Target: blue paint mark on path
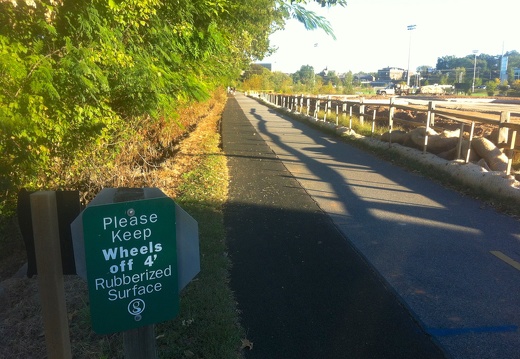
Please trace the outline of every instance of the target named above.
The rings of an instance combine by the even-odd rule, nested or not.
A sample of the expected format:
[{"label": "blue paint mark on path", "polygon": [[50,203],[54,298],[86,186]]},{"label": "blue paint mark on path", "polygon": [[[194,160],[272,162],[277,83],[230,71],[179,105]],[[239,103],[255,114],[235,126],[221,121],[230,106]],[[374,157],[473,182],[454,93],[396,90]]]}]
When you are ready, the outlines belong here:
[{"label": "blue paint mark on path", "polygon": [[518,326],[514,325],[510,325],[506,326],[491,326],[487,327],[465,328],[431,328],[427,329],[428,333],[434,336],[444,337],[448,336],[452,336],[465,334],[484,333],[493,333],[514,332],[518,331]]}]

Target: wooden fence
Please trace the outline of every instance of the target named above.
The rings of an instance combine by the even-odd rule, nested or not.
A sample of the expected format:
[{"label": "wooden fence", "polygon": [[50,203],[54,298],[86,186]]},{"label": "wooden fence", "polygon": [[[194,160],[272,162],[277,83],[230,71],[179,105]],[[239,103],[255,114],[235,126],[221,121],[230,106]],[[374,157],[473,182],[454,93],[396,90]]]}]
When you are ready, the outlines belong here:
[{"label": "wooden fence", "polygon": [[[365,122],[367,118],[371,118],[372,124],[372,133],[374,133],[376,120],[388,122],[388,131],[392,132],[395,122],[404,123],[409,126],[422,126],[426,127],[423,149],[423,153],[427,151],[429,129],[435,127],[435,115],[444,118],[459,124],[460,132],[457,148],[457,158],[462,159],[467,163],[470,157],[471,145],[474,135],[475,125],[484,124],[495,126],[498,130],[498,135],[495,144],[505,149],[505,153],[509,159],[506,171],[507,176],[511,173],[511,168],[515,152],[515,146],[517,133],[520,129],[520,122],[511,122],[511,113],[506,111],[476,115],[461,111],[451,110],[444,108],[436,108],[436,103],[430,100],[427,105],[397,104],[393,96],[387,100],[367,100],[363,98],[349,99],[339,99],[328,96],[319,96],[313,97],[302,95],[290,95],[271,93],[248,93],[252,96],[257,97],[276,106],[285,108],[290,111],[307,115],[321,121],[335,122],[338,127],[340,118],[349,118],[349,128],[352,128],[352,119],[355,114],[361,123]],[[396,118],[396,110],[410,111],[416,113],[425,113],[425,121],[414,121]],[[463,137],[467,127],[469,133],[468,140],[470,144],[466,153],[462,154]],[[383,108],[388,110],[387,118],[377,117],[377,109]]]}]

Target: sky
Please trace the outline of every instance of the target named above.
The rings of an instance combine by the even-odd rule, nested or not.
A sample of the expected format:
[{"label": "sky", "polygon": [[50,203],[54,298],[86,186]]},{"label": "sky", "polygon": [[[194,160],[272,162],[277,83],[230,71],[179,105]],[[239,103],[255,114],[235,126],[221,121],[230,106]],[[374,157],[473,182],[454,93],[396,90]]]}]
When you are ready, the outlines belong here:
[{"label": "sky", "polygon": [[[385,67],[395,67],[407,69],[409,64],[411,72],[419,66],[435,67],[438,57],[449,56],[463,57],[469,55],[473,56],[475,50],[490,55],[500,55],[504,52],[515,50],[520,52],[520,32],[517,20],[520,13],[520,0],[494,0],[490,1],[462,0],[349,0],[346,7],[337,6],[329,9],[312,4],[305,7],[327,18],[331,24],[337,39],[333,39],[322,30],[306,31],[302,24],[294,20],[288,20],[284,29],[276,32],[270,36],[271,45],[279,48],[274,54],[258,62],[272,63],[272,70],[293,73],[297,71],[304,65],[311,65],[317,73],[326,68],[337,73],[352,72],[374,72]],[[416,25],[415,30],[407,30],[408,25]]]}]

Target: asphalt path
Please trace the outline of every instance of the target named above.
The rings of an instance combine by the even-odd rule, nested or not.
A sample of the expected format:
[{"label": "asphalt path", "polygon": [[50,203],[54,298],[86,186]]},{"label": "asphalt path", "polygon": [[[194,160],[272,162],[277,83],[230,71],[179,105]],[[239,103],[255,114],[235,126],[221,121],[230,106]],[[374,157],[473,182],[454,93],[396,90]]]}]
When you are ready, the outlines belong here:
[{"label": "asphalt path", "polygon": [[518,358],[520,350],[520,226],[517,220],[500,214],[480,203],[366,153],[297,121],[286,118],[254,100],[238,94],[230,99],[223,116],[222,130],[224,151],[229,158],[230,182],[230,199],[224,211],[232,262],[231,285],[235,292],[248,337],[254,344],[247,358],[498,358]]},{"label": "asphalt path", "polygon": [[237,297],[248,339],[253,342],[253,349],[247,352],[247,358],[277,359],[362,358],[444,358],[441,352],[367,263],[348,243],[329,218],[287,170],[250,123],[234,98],[230,98],[223,116],[222,130],[224,150],[228,158],[231,179],[229,200],[225,210],[228,246],[233,264],[231,279],[231,285]]}]

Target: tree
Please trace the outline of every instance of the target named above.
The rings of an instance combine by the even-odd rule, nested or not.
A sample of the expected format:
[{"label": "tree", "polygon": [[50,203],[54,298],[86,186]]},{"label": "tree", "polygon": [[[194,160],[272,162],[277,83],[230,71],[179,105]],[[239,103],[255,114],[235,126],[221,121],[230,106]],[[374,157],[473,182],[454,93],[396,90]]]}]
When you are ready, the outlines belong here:
[{"label": "tree", "polygon": [[273,88],[275,92],[289,93],[290,92],[292,88],[293,82],[292,78],[288,75],[284,73],[277,71],[271,73],[271,83],[272,83],[274,88]]},{"label": "tree", "polygon": [[301,70],[299,70],[293,74],[293,82],[296,83],[300,82],[301,83],[305,85],[310,85],[312,86],[315,82],[316,77],[313,66],[307,65],[302,65],[300,69]]},{"label": "tree", "polygon": [[[85,168],[79,163],[93,153],[101,157],[108,148],[116,154],[119,138],[128,135],[128,124],[145,118],[160,121],[164,116],[174,120],[179,106],[206,99],[216,87],[235,82],[253,60],[262,58],[270,52],[269,35],[283,26],[287,19],[296,18],[310,29],[321,28],[333,36],[328,20],[305,9],[305,5],[315,1],[322,6],[346,6],[345,0],[109,0],[57,0],[0,0],[0,149],[3,155],[0,159],[0,181],[10,194],[22,186],[51,188],[50,181],[56,186],[63,186],[66,178]],[[55,176],[60,169],[67,172],[66,177]],[[96,166],[92,156],[87,165]]]},{"label": "tree", "polygon": [[326,74],[324,78],[325,78],[325,84],[332,84],[333,86],[337,86],[341,83],[340,82],[339,78],[335,71],[331,70],[328,70]]},{"label": "tree", "polygon": [[486,89],[488,96],[493,96],[500,82],[499,83],[498,77],[497,79],[488,81],[486,84]]},{"label": "tree", "polygon": [[[308,4],[310,0],[279,0],[279,10],[284,14],[284,18],[292,18],[296,19],[304,25],[307,30],[314,30],[320,28],[333,38],[336,39],[332,27],[326,18],[318,15],[314,12],[306,9],[304,5]],[[318,3],[323,7],[340,6],[345,7],[347,4],[346,0],[314,0],[314,2]]]},{"label": "tree", "polygon": [[345,74],[345,76],[343,80],[343,93],[346,94],[354,94],[354,87],[353,85],[354,79],[353,75],[351,71],[349,71],[349,72]]}]

